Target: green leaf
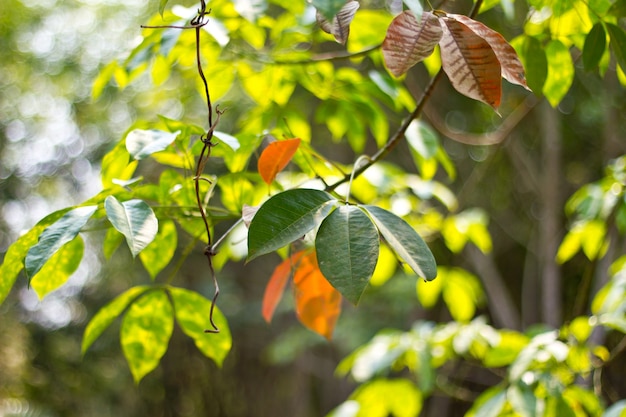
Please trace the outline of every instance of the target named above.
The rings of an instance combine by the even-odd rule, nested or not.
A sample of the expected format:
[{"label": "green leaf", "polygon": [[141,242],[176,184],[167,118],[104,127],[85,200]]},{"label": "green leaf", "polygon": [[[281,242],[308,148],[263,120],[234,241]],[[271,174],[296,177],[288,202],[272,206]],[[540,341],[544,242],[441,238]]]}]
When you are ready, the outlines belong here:
[{"label": "green leaf", "polygon": [[614,24],[606,23],[606,28],[608,32],[610,39],[610,46],[616,58],[617,62],[623,71],[626,71],[626,32],[620,27]]},{"label": "green leaf", "polygon": [[31,279],[30,284],[41,300],[50,292],[58,288],[65,283],[78,267],[83,257],[84,247],[83,241],[79,235],[71,241],[60,248]]},{"label": "green leaf", "polygon": [[330,201],[336,201],[331,195],[323,191],[308,189],[293,189],[275,195],[265,202],[258,210],[251,222],[248,237],[248,262],[259,256],[272,252],[302,237],[311,230],[327,215],[331,208]]},{"label": "green leaf", "polygon": [[161,16],[162,18],[165,10],[165,8],[168,2],[168,0],[160,0],[159,3],[159,12]]},{"label": "green leaf", "polygon": [[542,90],[546,80],[548,69],[548,62],[546,57],[546,53],[539,40],[531,36],[521,36],[511,42],[517,51],[525,69],[528,86],[538,95]]},{"label": "green leaf", "polygon": [[168,147],[176,138],[180,132],[178,131],[172,133],[159,130],[149,130],[135,129],[128,133],[125,140],[127,152],[136,160],[140,160],[145,158],[156,152],[162,151]]},{"label": "green leaf", "polygon": [[68,212],[53,224],[46,228],[41,234],[37,243],[29,249],[25,259],[25,266],[27,275],[31,280],[44,265],[62,246],[71,241],[77,236],[80,230],[96,211],[97,206],[85,206],[76,208]]},{"label": "green leaf", "polygon": [[376,228],[370,219],[359,207],[351,205],[344,205],[339,207],[324,219],[317,233],[315,244],[319,268],[328,281],[352,303],[357,304],[375,269],[379,252],[379,238]]},{"label": "green leaf", "polygon": [[83,336],[81,351],[84,356],[87,350],[102,333],[126,308],[131,302],[151,287],[145,286],[137,286],[129,289],[115,298],[105,306],[101,308],[91,320],[86,327]]},{"label": "green leaf", "polygon": [[314,7],[327,19],[332,21],[333,17],[339,12],[346,2],[346,0],[312,0],[311,2]]},{"label": "green leaf", "polygon": [[219,329],[219,333],[205,333],[203,330],[210,326],[209,319],[211,307],[211,301],[197,293],[189,290],[178,288],[168,288],[174,304],[176,320],[184,333],[193,339],[197,348],[206,356],[212,359],[218,366],[222,366],[223,362],[230,350],[232,345],[232,337],[225,317],[215,305],[212,318]]},{"label": "green leaf", "polygon": [[24,266],[23,261],[29,249],[36,243],[39,236],[45,228],[56,221],[70,209],[63,209],[47,216],[10,246],[4,256],[3,262],[0,266],[0,305],[5,300],[14,284],[18,275]]},{"label": "green leaf", "polygon": [[373,219],[376,226],[389,245],[404,262],[406,262],[417,275],[427,280],[432,280],[436,277],[437,273],[436,261],[428,246],[411,226],[402,219],[394,214],[379,207],[366,205],[364,207]]},{"label": "green leaf", "polygon": [[606,48],[606,34],[602,23],[598,22],[592,28],[586,36],[582,56],[583,62],[585,70],[588,71],[595,69],[598,65],[603,55]]},{"label": "green leaf", "polygon": [[[482,394],[474,404],[475,406],[479,404],[481,406],[476,407],[474,413],[470,415],[474,417],[497,417],[504,406],[506,402],[506,392],[499,387],[495,388],[495,392],[491,390],[486,391],[483,395]],[[490,398],[480,404],[481,397],[486,394],[491,396]]]},{"label": "green leaf", "polygon": [[159,272],[165,268],[172,258],[175,252],[177,245],[177,232],[176,227],[173,221],[168,220],[161,223],[158,232],[153,240],[139,255],[141,261],[153,280]]},{"label": "green leaf", "polygon": [[148,204],[141,200],[134,199],[121,203],[113,196],[108,196],[105,201],[105,207],[107,216],[116,230],[123,234],[126,238],[127,243],[134,257],[153,241],[158,231],[158,221],[154,213]]},{"label": "green leaf", "polygon": [[620,400],[613,404],[605,410],[604,415],[603,413],[602,417],[622,417],[626,411],[626,400]]},{"label": "green leaf", "polygon": [[360,403],[360,411],[358,416],[371,417],[392,415],[396,417],[414,417],[419,415],[423,405],[423,398],[422,394],[412,381],[406,379],[379,379],[370,382],[359,387],[350,398]]},{"label": "green leaf", "polygon": [[537,413],[537,399],[529,386],[519,381],[517,384],[513,384],[506,390],[506,397],[515,412],[523,417],[535,416]]},{"label": "green leaf", "polygon": [[174,324],[172,306],[164,291],[154,291],[143,295],[131,304],[123,319],[121,328],[120,337],[121,346],[128,363],[135,382],[138,383],[147,374],[156,368],[161,358],[167,350]]},{"label": "green leaf", "polygon": [[548,74],[542,91],[552,106],[555,107],[559,104],[569,90],[574,78],[574,65],[568,48],[559,40],[553,39],[548,44],[545,49],[548,65]]},{"label": "green leaf", "polygon": [[116,181],[124,181],[130,179],[135,171],[138,163],[137,161],[130,161],[130,155],[126,149],[124,141],[122,140],[110,151],[104,156],[102,161],[101,176],[102,185],[106,189],[114,185]]},{"label": "green leaf", "polygon": [[626,16],[626,0],[616,0],[610,7],[607,12],[608,15],[614,16],[619,18],[625,16]]},{"label": "green leaf", "polygon": [[214,137],[218,139],[229,147],[234,151],[238,150],[240,146],[239,140],[235,137],[226,133],[218,131],[214,131],[213,133]]}]

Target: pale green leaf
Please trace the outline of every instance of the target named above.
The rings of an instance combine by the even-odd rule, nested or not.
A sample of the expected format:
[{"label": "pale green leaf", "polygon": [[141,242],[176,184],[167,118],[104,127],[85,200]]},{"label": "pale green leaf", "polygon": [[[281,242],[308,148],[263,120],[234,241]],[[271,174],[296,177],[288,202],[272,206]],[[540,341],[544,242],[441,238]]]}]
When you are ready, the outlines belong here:
[{"label": "pale green leaf", "polygon": [[396,417],[415,417],[419,415],[423,405],[423,395],[413,382],[406,379],[379,379],[370,382],[359,387],[350,398],[360,403],[358,417],[376,417],[392,415]]},{"label": "pale green leaf", "polygon": [[176,227],[173,221],[167,220],[161,223],[158,231],[154,239],[139,255],[140,259],[153,280],[159,272],[170,262],[176,250],[178,240]]},{"label": "pale green leaf", "polygon": [[214,131],[213,136],[218,139],[229,147],[234,151],[238,150],[240,146],[239,140],[235,137],[226,133],[218,131]]},{"label": "pale green leaf", "polygon": [[84,247],[83,241],[79,234],[71,241],[64,245],[53,255],[49,259],[38,272],[32,278],[30,282],[31,286],[41,299],[50,292],[58,288],[65,283],[78,267],[83,257]]},{"label": "pale green leaf", "polygon": [[559,40],[553,39],[548,44],[545,49],[546,56],[548,64],[548,68],[547,77],[542,91],[552,106],[555,107],[560,103],[569,90],[574,78],[574,67],[571,55],[568,48]]},{"label": "pale green leaf", "polygon": [[328,20],[332,20],[335,15],[340,11],[346,2],[346,0],[312,0],[311,2],[314,7]]},{"label": "pale green leaf", "polygon": [[105,201],[105,207],[107,216],[115,228],[126,237],[126,241],[134,257],[143,250],[156,236],[158,229],[158,221],[154,213],[148,204],[141,200],[134,199],[121,203],[113,196],[108,196]]},{"label": "pale green leaf", "polygon": [[143,159],[154,153],[164,150],[174,141],[180,132],[176,132],[172,133],[159,130],[149,130],[135,129],[128,133],[125,141],[127,150],[132,157],[137,160]]}]

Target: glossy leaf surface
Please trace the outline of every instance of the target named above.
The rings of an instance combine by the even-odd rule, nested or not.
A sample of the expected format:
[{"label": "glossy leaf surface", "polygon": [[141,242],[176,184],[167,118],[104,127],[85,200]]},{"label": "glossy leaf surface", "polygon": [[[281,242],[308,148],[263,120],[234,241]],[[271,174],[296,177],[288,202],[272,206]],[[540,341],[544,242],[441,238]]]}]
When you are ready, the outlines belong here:
[{"label": "glossy leaf surface", "polygon": [[105,207],[107,216],[116,230],[124,235],[133,257],[140,253],[144,248],[150,244],[157,234],[158,228],[158,221],[154,213],[148,204],[141,200],[135,199],[120,203],[114,196],[108,196],[105,201]]},{"label": "glossy leaf surface", "polygon": [[159,130],[148,130],[137,129],[130,131],[126,138],[126,146],[127,150],[132,157],[137,160],[143,159],[154,153],[164,150],[175,140],[179,133],[179,132],[172,133]]}]

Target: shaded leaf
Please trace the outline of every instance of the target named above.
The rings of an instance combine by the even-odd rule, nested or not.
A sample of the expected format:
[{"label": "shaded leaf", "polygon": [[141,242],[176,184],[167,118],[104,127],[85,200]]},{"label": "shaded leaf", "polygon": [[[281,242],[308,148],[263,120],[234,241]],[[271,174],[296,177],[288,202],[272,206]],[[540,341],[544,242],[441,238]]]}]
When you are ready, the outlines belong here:
[{"label": "shaded leaf", "polygon": [[515,49],[508,43],[504,37],[494,30],[481,23],[466,16],[457,14],[450,14],[446,15],[464,24],[476,34],[485,40],[490,45],[500,64],[502,77],[513,84],[516,84],[530,90],[526,81],[524,68],[516,53]]},{"label": "shaded leaf", "polygon": [[318,9],[316,16],[317,23],[318,23],[323,31],[334,36],[337,42],[345,45],[348,39],[350,30],[350,25],[360,5],[357,1],[352,0],[347,2],[335,16],[331,20],[327,19]]},{"label": "shaded leaf", "polygon": [[348,205],[342,205],[324,219],[317,233],[315,244],[319,268],[331,284],[346,298],[354,304],[357,304],[375,269],[379,252],[379,237],[375,226],[366,214],[358,206]]},{"label": "shaded leaf", "polygon": [[83,241],[79,234],[71,241],[63,246],[53,255],[49,259],[39,271],[39,272],[32,277],[30,284],[41,300],[47,295],[47,294],[63,285],[76,270],[83,258],[84,246]]},{"label": "shaded leaf", "polygon": [[330,340],[337,320],[341,311],[341,295],[336,289],[331,286],[320,270],[316,258],[315,252],[312,252],[307,255],[302,257],[294,275],[295,296],[296,312],[299,320],[308,328]]},{"label": "shaded leaf", "polygon": [[442,28],[437,17],[432,12],[423,12],[421,20],[418,20],[415,14],[411,11],[404,11],[393,19],[387,30],[386,36],[382,45],[382,50],[385,63],[390,72],[395,76],[399,76],[405,73],[414,65],[431,55],[435,47],[442,37]]},{"label": "shaded leaf", "polygon": [[560,40],[552,39],[545,48],[545,51],[548,64],[548,74],[543,88],[543,92],[550,104],[554,107],[558,105],[569,90],[574,78],[574,65],[568,48]]},{"label": "shaded leaf", "polygon": [[610,23],[606,23],[606,28],[608,32],[610,39],[610,46],[616,58],[617,62],[623,71],[626,71],[626,32],[620,27],[614,24]]},{"label": "shaded leaf", "polygon": [[193,339],[197,348],[206,356],[214,361],[217,365],[221,367],[232,346],[232,337],[226,319],[217,306],[214,307],[213,314],[213,318],[216,325],[219,329],[219,333],[205,333],[204,331],[209,325],[209,318],[212,302],[196,292],[180,288],[169,287],[169,292],[174,303],[176,320],[184,333]]},{"label": "shaded leaf", "polygon": [[455,89],[462,94],[489,105],[497,111],[501,98],[501,66],[493,50],[487,41],[472,31],[469,27],[453,18],[443,17],[439,20],[443,29],[443,35],[440,43],[442,64],[443,68]]},{"label": "shaded leaf", "polygon": [[264,149],[259,158],[258,163],[258,169],[259,173],[263,179],[268,185],[273,182],[277,174],[285,168],[296,152],[299,147],[301,140],[298,138],[280,141],[275,141],[271,143]]},{"label": "shaded leaf", "polygon": [[335,15],[345,6],[346,0],[312,0],[311,3],[317,10],[320,13],[328,20],[332,20]]},{"label": "shaded leaf", "polygon": [[168,220],[161,223],[157,233],[154,239],[139,255],[141,261],[153,280],[159,272],[165,268],[171,260],[176,250],[178,240],[176,227],[173,221]]},{"label": "shaded leaf", "polygon": [[65,214],[53,224],[46,228],[41,234],[37,243],[29,249],[25,259],[25,270],[30,280],[44,265],[62,246],[71,241],[77,236],[81,229],[96,211],[97,206],[84,206],[73,209]]},{"label": "shaded leaf", "polygon": [[126,148],[128,152],[134,159],[139,160],[146,158],[152,154],[166,149],[176,138],[180,132],[179,131],[172,133],[159,130],[148,130],[134,129],[126,137]]},{"label": "shaded leaf", "polygon": [[585,38],[582,54],[582,58],[585,70],[588,71],[595,69],[598,65],[606,49],[606,34],[602,23],[599,22],[594,25]]},{"label": "shaded leaf", "polygon": [[411,226],[401,218],[390,212],[381,208],[374,206],[367,205],[362,207],[369,213],[382,236],[396,253],[402,261],[406,262],[417,275],[427,280],[433,280],[437,274],[437,268],[435,259],[428,246]]},{"label": "shaded leaf", "polygon": [[272,252],[302,237],[316,226],[331,209],[330,201],[336,201],[331,195],[323,191],[308,189],[293,189],[275,195],[265,202],[259,209],[250,224],[248,238],[248,261],[252,260],[259,256]]},{"label": "shaded leaf", "polygon": [[156,236],[158,229],[158,221],[154,213],[148,204],[141,200],[135,199],[126,201],[121,204],[114,196],[108,196],[105,201],[105,207],[107,216],[116,230],[123,234],[126,238],[127,243],[134,257],[146,247]]},{"label": "shaded leaf", "polygon": [[143,295],[131,304],[122,321],[120,336],[120,343],[136,384],[147,374],[156,368],[161,358],[166,352],[173,329],[173,310],[170,301],[164,291],[152,291]]},{"label": "shaded leaf", "polygon": [[83,355],[92,344],[102,333],[126,308],[134,299],[150,288],[147,286],[139,286],[131,288],[118,296],[113,300],[99,310],[96,314],[90,321],[86,327],[83,336],[81,351]]},{"label": "shaded leaf", "polygon": [[301,251],[294,254],[280,263],[274,270],[266,287],[264,294],[262,306],[262,314],[266,322],[270,323],[275,310],[282,297],[287,282],[292,272],[297,266],[298,262],[304,253],[305,252]]}]

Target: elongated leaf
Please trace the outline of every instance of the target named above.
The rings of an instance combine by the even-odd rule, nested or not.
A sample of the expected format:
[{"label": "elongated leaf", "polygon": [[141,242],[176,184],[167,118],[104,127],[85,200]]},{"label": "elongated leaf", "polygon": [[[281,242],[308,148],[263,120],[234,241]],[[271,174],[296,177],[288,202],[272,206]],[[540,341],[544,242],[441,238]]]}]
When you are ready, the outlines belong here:
[{"label": "elongated leaf", "polygon": [[442,16],[440,20],[443,31],[443,35],[440,43],[442,64],[443,68],[455,89],[462,94],[491,106],[497,111],[501,98],[501,66],[493,50],[487,41],[473,32],[468,26],[452,18]]},{"label": "elongated leaf", "polygon": [[125,146],[124,141],[120,141],[116,146],[103,157],[101,172],[101,179],[104,189],[109,188],[114,185],[116,181],[120,180],[124,181],[130,179],[135,171],[138,161],[130,161],[130,155]]},{"label": "elongated leaf", "polygon": [[139,160],[146,158],[152,154],[166,149],[176,138],[180,132],[171,133],[159,130],[148,130],[134,129],[126,137],[126,147],[129,153],[134,159]]},{"label": "elongated leaf", "polygon": [[280,141],[275,141],[271,143],[264,149],[259,158],[258,163],[258,169],[259,173],[263,179],[268,185],[272,183],[278,173],[284,169],[291,160],[298,148],[301,140],[298,138]]},{"label": "elongated leaf", "polygon": [[437,17],[432,12],[424,12],[420,21],[412,11],[405,11],[396,16],[388,28],[387,33],[382,45],[382,50],[385,63],[390,72],[395,76],[399,76],[405,73],[413,66],[426,58],[432,54],[435,47],[441,39],[442,35],[442,28]]},{"label": "elongated leaf", "polygon": [[610,46],[615,56],[618,63],[622,70],[626,72],[626,32],[620,27],[611,23],[607,23],[606,26],[610,39]]},{"label": "elongated leaf", "polygon": [[582,56],[584,67],[586,71],[591,71],[597,67],[606,49],[606,34],[602,23],[598,22],[592,28],[587,35],[585,39]]},{"label": "elongated leaf", "polygon": [[266,287],[264,294],[262,306],[262,314],[266,322],[270,323],[275,310],[282,297],[287,282],[292,272],[297,266],[301,257],[304,253],[304,251],[299,251],[283,261],[275,268]]},{"label": "elongated leaf", "polygon": [[485,40],[490,45],[500,64],[502,77],[511,83],[519,85],[530,91],[526,81],[524,68],[516,53],[515,49],[508,43],[504,37],[494,30],[481,23],[463,15],[453,14],[446,15],[464,24],[476,34]]},{"label": "elongated leaf", "polygon": [[524,35],[515,39],[516,48],[520,55],[520,58],[526,70],[526,76],[528,85],[536,94],[540,94],[546,81],[548,64],[545,51],[539,40],[532,36]]},{"label": "elongated leaf", "polygon": [[84,356],[87,350],[102,333],[126,308],[134,299],[150,288],[147,286],[138,286],[131,288],[118,296],[113,300],[99,310],[96,314],[90,321],[86,327],[83,336],[81,351]]},{"label": "elongated leaf", "polygon": [[334,36],[337,42],[345,45],[348,39],[350,30],[350,25],[360,5],[357,1],[351,0],[346,3],[336,15],[330,20],[325,17],[318,9],[316,19],[322,30]]},{"label": "elongated leaf", "polygon": [[543,89],[544,94],[552,106],[555,107],[558,105],[569,90],[574,78],[574,65],[568,48],[559,40],[553,39],[547,45],[545,49],[548,65],[548,74]]},{"label": "elongated leaf", "polygon": [[184,333],[193,339],[196,346],[203,354],[214,361],[218,366],[222,366],[223,362],[230,350],[232,345],[232,337],[226,319],[217,306],[214,307],[213,316],[216,326],[220,329],[219,333],[205,333],[204,331],[209,325],[209,316],[212,302],[196,292],[180,288],[174,288],[170,287],[169,292],[174,303],[176,320]]},{"label": "elongated leaf", "polygon": [[337,320],[341,311],[341,295],[336,289],[331,286],[320,270],[316,259],[315,252],[312,252],[307,255],[302,257],[297,267],[294,277],[296,312],[299,320],[308,328],[330,340]]},{"label": "elongated leaf", "polygon": [[339,207],[324,219],[318,231],[315,242],[319,267],[326,278],[343,296],[356,305],[374,272],[379,254],[379,237],[375,226],[366,214],[358,206],[346,205]]},{"label": "elongated leaf", "polygon": [[84,247],[83,241],[79,234],[71,241],[60,248],[31,279],[30,284],[41,300],[50,292],[58,288],[65,283],[78,267],[83,257]]},{"label": "elongated leaf", "polygon": [[239,140],[235,137],[226,133],[219,131],[214,131],[213,136],[218,139],[229,147],[234,151],[238,150],[240,146]]},{"label": "elongated leaf", "polygon": [[311,2],[314,7],[328,20],[332,20],[335,15],[340,11],[345,4],[347,0],[312,0]]},{"label": "elongated leaf", "polygon": [[30,280],[37,274],[44,265],[62,246],[71,241],[77,236],[81,229],[97,209],[97,206],[85,206],[73,209],[64,215],[53,224],[46,228],[41,234],[37,243],[29,249],[25,259],[25,270]]},{"label": "elongated leaf", "polygon": [[105,201],[105,207],[107,216],[116,230],[124,235],[133,257],[143,250],[156,236],[158,229],[158,221],[154,213],[148,204],[141,200],[134,199],[120,203],[114,196],[108,196]]},{"label": "elongated leaf", "polygon": [[302,237],[320,223],[321,219],[327,215],[331,208],[330,202],[334,200],[331,195],[323,191],[308,189],[295,189],[283,192],[272,197],[261,206],[250,223],[248,238],[248,261],[276,250]]},{"label": "elongated leaf", "polygon": [[146,269],[149,273],[153,280],[159,272],[165,268],[171,260],[176,250],[178,240],[176,227],[174,222],[168,220],[161,223],[155,238],[139,255],[141,261]]},{"label": "elongated leaf", "polygon": [[401,218],[390,212],[381,208],[374,206],[367,205],[363,207],[373,219],[376,226],[383,237],[400,258],[402,261],[406,262],[417,275],[427,280],[432,280],[436,277],[437,273],[436,261],[428,246],[411,226]]},{"label": "elongated leaf", "polygon": [[135,382],[139,383],[144,376],[156,368],[160,360],[167,350],[168,344],[174,327],[173,310],[170,301],[164,291],[153,291],[145,294],[131,304],[123,319],[120,334],[120,342]]}]

